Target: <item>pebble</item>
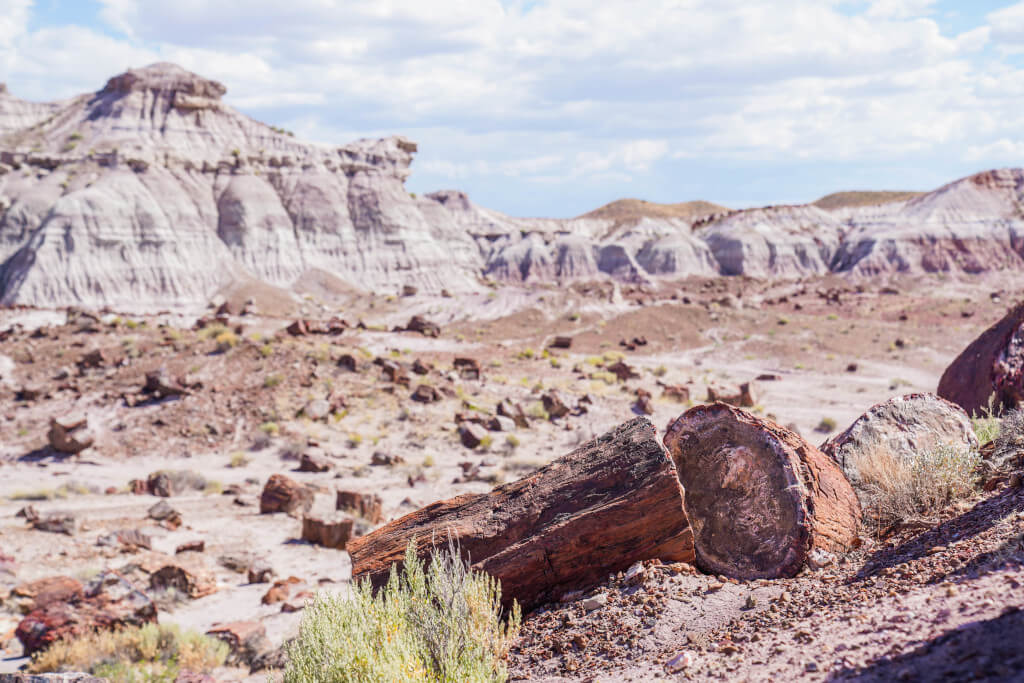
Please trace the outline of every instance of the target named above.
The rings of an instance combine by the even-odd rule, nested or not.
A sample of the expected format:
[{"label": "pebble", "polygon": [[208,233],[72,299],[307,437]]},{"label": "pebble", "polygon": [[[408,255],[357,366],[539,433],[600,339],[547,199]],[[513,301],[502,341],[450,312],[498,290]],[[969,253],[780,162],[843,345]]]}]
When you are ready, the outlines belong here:
[{"label": "pebble", "polygon": [[693,655],[689,652],[681,652],[674,657],[665,665],[669,673],[677,673],[689,667],[693,664]]},{"label": "pebble", "polygon": [[588,612],[606,606],[608,598],[606,593],[599,593],[583,601],[583,606]]}]

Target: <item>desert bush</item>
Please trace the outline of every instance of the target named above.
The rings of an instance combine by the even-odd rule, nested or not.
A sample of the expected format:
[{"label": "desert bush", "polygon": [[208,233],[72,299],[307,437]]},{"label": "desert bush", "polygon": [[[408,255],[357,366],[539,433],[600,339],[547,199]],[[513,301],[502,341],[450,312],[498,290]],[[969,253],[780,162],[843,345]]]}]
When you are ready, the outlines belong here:
[{"label": "desert bush", "polygon": [[233,348],[238,344],[239,340],[238,336],[233,332],[229,330],[225,330],[216,336],[215,340],[217,345],[217,351],[221,353],[225,352]]},{"label": "desert bush", "polygon": [[225,332],[229,332],[229,329],[223,324],[218,323],[216,324],[208,325],[198,331],[197,336],[200,340],[216,339],[217,337]]},{"label": "desert bush", "polygon": [[823,433],[829,433],[835,430],[837,426],[836,420],[830,417],[823,417],[819,423],[815,428],[815,431]]},{"label": "desert bush", "polygon": [[971,419],[972,426],[981,446],[993,441],[999,437],[1001,431],[1002,405],[996,406],[996,396],[993,392],[989,397],[987,406],[979,412],[973,412]]},{"label": "desert bush", "polygon": [[224,664],[229,649],[225,643],[192,631],[183,631],[175,625],[161,624],[148,624],[143,626],[118,630],[87,633],[68,640],[57,641],[44,651],[34,656],[28,667],[29,672],[81,671],[118,681],[174,681],[181,669],[205,674]]},{"label": "desert bush", "polygon": [[272,388],[280,385],[283,380],[280,374],[270,374],[264,377],[263,386],[266,388]]},{"label": "desert bush", "polygon": [[880,527],[904,520],[929,516],[940,511],[956,500],[968,497],[974,493],[978,477],[978,469],[981,462],[980,454],[975,450],[949,445],[922,453],[911,459],[887,453],[876,453],[862,459],[858,464],[860,479],[857,484],[867,519],[872,520]]},{"label": "desert bush", "polygon": [[306,610],[298,637],[288,649],[289,663],[284,675],[284,683],[322,682],[326,683],[395,681],[472,682],[505,681],[508,675],[505,661],[509,647],[518,634],[521,615],[516,603],[507,619],[502,618],[500,583],[486,574],[472,570],[454,545],[434,550],[427,564],[416,556],[414,540],[408,545],[402,569],[393,564],[388,583],[375,594],[368,579],[357,584],[349,597],[320,594]]}]

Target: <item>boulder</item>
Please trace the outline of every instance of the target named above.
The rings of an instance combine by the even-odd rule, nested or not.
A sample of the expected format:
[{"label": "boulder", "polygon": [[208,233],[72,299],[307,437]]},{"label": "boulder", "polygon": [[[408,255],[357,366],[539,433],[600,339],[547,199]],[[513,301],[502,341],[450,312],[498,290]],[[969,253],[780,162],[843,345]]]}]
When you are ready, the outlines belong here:
[{"label": "boulder", "polygon": [[314,494],[309,488],[282,474],[275,474],[270,477],[265,485],[260,498],[260,514],[281,512],[290,513],[303,513],[308,512],[313,503]]},{"label": "boulder", "polygon": [[228,645],[229,653],[226,663],[230,665],[239,665],[250,666],[262,655],[271,650],[271,644],[267,637],[265,627],[260,621],[240,621],[216,625],[205,633],[206,635],[222,641]]},{"label": "boulder", "polygon": [[162,470],[149,474],[146,483],[146,488],[151,495],[162,497],[169,497],[182,494],[188,491],[203,491],[207,484],[206,480],[202,475],[190,470]]},{"label": "boulder", "polygon": [[89,632],[109,630],[130,626],[140,626],[157,621],[157,611],[153,601],[119,573],[109,570],[102,573],[86,586],[81,597],[65,602],[52,602],[31,612],[18,624],[16,635],[22,644],[25,655],[30,656],[45,649],[56,640],[73,638]]},{"label": "boulder", "polygon": [[214,576],[201,561],[201,556],[194,556],[186,553],[165,564],[150,575],[150,588],[156,592],[174,590],[190,599],[197,599],[217,592],[218,586]]},{"label": "boulder", "polygon": [[51,418],[49,430],[47,436],[50,446],[54,449],[63,453],[76,454],[92,446],[95,440],[95,436],[88,426],[87,418],[83,415],[75,415],[56,418]]},{"label": "boulder", "polygon": [[489,417],[486,424],[487,429],[497,432],[511,432],[516,430],[516,422],[511,418],[499,415]]},{"label": "boulder", "polygon": [[986,330],[960,353],[945,370],[939,382],[937,395],[962,407],[970,416],[987,409],[991,398],[994,409],[1002,408],[1011,409],[1020,406],[1024,397],[1024,301],[1008,312],[1002,319]]},{"label": "boulder", "polygon": [[336,495],[336,510],[347,512],[357,515],[375,526],[383,521],[383,502],[380,496],[372,493],[344,490],[337,490]]},{"label": "boulder", "polygon": [[315,517],[305,516],[303,520],[302,533],[302,540],[325,547],[344,550],[348,541],[352,536],[354,520],[350,518],[327,520]]},{"label": "boulder", "polygon": [[518,600],[526,610],[574,590],[586,590],[636,562],[656,557],[669,562],[693,562],[693,537],[683,507],[683,492],[674,468],[657,439],[653,424],[639,417],[590,442],[523,479],[482,494],[468,494],[429,505],[348,543],[354,579],[367,578],[378,586],[385,582],[392,564],[401,561],[410,540],[415,539],[420,557],[430,554],[434,543],[456,542],[476,569],[489,573],[501,582],[504,601]]},{"label": "boulder", "polygon": [[918,457],[939,448],[950,447],[960,450],[973,450],[978,448],[978,441],[968,416],[959,406],[931,394],[915,393],[890,399],[873,407],[854,421],[845,431],[830,438],[821,445],[820,450],[837,463],[856,489],[861,479],[861,467],[892,461],[911,463]]},{"label": "boulder", "polygon": [[693,529],[697,566],[708,572],[745,580],[794,576],[805,566],[809,554],[816,549],[836,553],[849,551],[857,537],[861,516],[859,500],[842,472],[834,462],[796,434],[772,422],[723,403],[693,407],[670,424],[663,440],[674,462],[685,493],[685,504]]}]

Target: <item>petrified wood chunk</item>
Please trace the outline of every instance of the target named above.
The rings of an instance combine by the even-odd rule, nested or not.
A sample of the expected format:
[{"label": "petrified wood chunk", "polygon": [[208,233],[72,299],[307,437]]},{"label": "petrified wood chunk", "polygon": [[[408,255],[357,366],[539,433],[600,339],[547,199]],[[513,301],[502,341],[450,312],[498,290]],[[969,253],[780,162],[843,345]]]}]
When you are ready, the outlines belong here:
[{"label": "petrified wood chunk", "polygon": [[814,549],[841,553],[852,547],[862,515],[855,493],[836,463],[790,430],[723,403],[693,407],[670,424],[664,439],[685,490],[685,503],[693,529],[698,567],[706,571],[744,579],[795,576]]},{"label": "petrified wood chunk", "polygon": [[500,579],[506,603],[515,597],[526,609],[556,598],[569,591],[588,588],[640,560],[655,558],[676,562],[694,561],[693,537],[683,506],[683,492],[673,465],[658,442],[653,425],[642,416],[620,426],[519,481],[496,488],[488,494],[469,494],[431,504],[348,543],[355,578],[368,577],[378,586],[385,581],[392,563],[402,560],[408,541],[415,536],[420,556],[427,556],[434,543],[444,544],[450,534],[476,568]]}]

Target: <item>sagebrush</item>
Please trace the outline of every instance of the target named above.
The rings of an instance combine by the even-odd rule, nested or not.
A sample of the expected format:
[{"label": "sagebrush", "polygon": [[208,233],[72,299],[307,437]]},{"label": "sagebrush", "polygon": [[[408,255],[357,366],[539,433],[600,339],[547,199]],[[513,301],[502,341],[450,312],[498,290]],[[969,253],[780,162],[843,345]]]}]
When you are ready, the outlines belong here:
[{"label": "sagebrush", "polygon": [[427,564],[417,557],[414,540],[408,545],[402,570],[392,567],[388,583],[375,594],[368,579],[355,584],[349,597],[320,594],[306,610],[298,637],[289,648],[284,683],[418,681],[454,683],[505,681],[508,677],[506,660],[509,647],[520,631],[521,613],[515,602],[507,619],[503,619],[500,584],[487,574],[472,570],[450,542],[447,548],[435,548]]},{"label": "sagebrush", "polygon": [[916,518],[927,517],[943,509],[956,500],[971,496],[975,493],[981,456],[975,449],[946,445],[908,458],[882,451],[871,454],[858,463],[860,479],[858,486],[867,519],[881,526]]},{"label": "sagebrush", "polygon": [[80,671],[119,682],[138,683],[175,680],[180,672],[207,673],[224,664],[229,647],[221,641],[191,630],[183,631],[174,624],[147,624],[143,626],[110,631],[98,631],[55,642],[45,650],[35,655],[27,668],[32,673]]}]

